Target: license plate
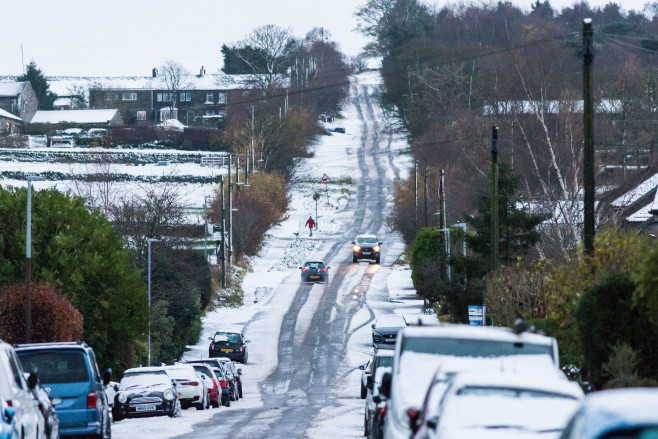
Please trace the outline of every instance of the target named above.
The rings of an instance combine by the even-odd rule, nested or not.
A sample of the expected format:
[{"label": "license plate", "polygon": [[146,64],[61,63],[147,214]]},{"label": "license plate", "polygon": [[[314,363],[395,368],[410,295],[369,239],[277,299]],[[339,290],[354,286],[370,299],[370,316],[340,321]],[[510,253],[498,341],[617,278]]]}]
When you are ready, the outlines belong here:
[{"label": "license plate", "polygon": [[140,405],[135,407],[137,412],[151,411],[155,411],[156,410],[156,406],[154,405]]},{"label": "license plate", "polygon": [[370,252],[364,251],[363,254],[365,255],[369,255],[372,253]]},{"label": "license plate", "polygon": [[318,279],[321,277],[316,275],[314,276],[310,276],[311,279]]},{"label": "license plate", "polygon": [[225,348],[221,348],[220,351],[223,352],[233,352],[233,349]]}]

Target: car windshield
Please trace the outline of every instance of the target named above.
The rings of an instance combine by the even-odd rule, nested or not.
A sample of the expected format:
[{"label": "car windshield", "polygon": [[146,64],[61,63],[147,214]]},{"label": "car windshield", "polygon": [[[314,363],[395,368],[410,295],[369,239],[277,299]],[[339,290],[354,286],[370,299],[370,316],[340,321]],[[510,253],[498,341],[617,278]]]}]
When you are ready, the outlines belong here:
[{"label": "car windshield", "polygon": [[378,242],[376,237],[357,237],[356,242],[360,244],[375,244]]},{"label": "car windshield", "polygon": [[136,387],[146,387],[160,385],[164,385],[171,386],[171,380],[165,372],[160,373],[156,372],[150,373],[142,373],[128,374],[123,377],[120,383],[119,388],[120,390],[124,390]]},{"label": "car windshield", "polygon": [[382,367],[392,367],[393,363],[393,356],[380,356],[382,357],[377,357],[376,361],[377,365],[376,363],[377,368]]},{"label": "car windshield", "polygon": [[206,375],[207,376],[209,375],[208,370],[206,367],[200,366],[194,366],[195,371],[199,373],[200,374],[202,373]]},{"label": "car windshield", "polygon": [[217,379],[223,380],[224,378],[221,372],[218,368],[213,368],[213,371]]},{"label": "car windshield", "polygon": [[39,379],[42,384],[57,384],[64,383],[85,382],[89,382],[89,373],[84,353],[78,350],[74,351],[68,350],[50,350],[48,351],[22,351],[17,352],[23,366],[24,370],[32,370],[37,369],[39,372]]},{"label": "car windshield", "polygon": [[173,378],[176,379],[189,379],[193,378],[193,372],[186,368],[185,369],[179,368],[170,368],[172,369],[167,369],[167,374]]},{"label": "car windshield", "polygon": [[577,399],[569,395],[532,389],[507,388],[501,387],[477,386],[467,386],[458,390],[457,395],[462,396],[498,397],[511,398],[562,398]]},{"label": "car windshield", "polygon": [[528,343],[518,342],[484,340],[438,337],[407,337],[404,342],[403,350],[421,353],[456,356],[457,357],[493,357],[517,355],[549,355],[552,359],[553,355],[553,350],[551,345],[541,345]]},{"label": "car windshield", "polygon": [[388,315],[386,316],[382,316],[378,318],[375,326],[376,328],[397,327],[402,327],[406,326],[406,321],[402,316],[394,315]]},{"label": "car windshield", "polygon": [[319,269],[324,268],[324,263],[320,262],[307,262],[305,265],[306,268],[310,268]]},{"label": "car windshield", "polygon": [[234,333],[216,333],[214,337],[214,342],[222,342],[237,343],[239,340],[239,335]]}]

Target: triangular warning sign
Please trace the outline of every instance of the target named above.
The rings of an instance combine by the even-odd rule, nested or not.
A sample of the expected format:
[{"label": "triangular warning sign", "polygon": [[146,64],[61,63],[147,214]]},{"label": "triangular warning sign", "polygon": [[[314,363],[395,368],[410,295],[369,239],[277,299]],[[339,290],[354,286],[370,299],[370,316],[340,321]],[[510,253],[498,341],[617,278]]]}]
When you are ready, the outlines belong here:
[{"label": "triangular warning sign", "polygon": [[326,173],[323,173],[323,175],[320,181],[320,183],[325,184],[331,183],[331,181],[329,177],[328,177]]}]

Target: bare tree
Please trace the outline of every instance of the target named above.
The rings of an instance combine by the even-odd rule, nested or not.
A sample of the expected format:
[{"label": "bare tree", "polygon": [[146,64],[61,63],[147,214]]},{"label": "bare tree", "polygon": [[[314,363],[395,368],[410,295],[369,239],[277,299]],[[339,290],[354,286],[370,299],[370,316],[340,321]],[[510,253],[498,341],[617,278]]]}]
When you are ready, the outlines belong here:
[{"label": "bare tree", "polygon": [[[294,43],[290,29],[272,25],[265,25],[255,29],[243,40],[237,43],[232,49],[235,56],[251,69],[252,82],[266,94],[274,87],[282,83],[289,66],[291,49]],[[245,47],[252,50],[242,51]]]},{"label": "bare tree", "polygon": [[179,91],[187,89],[191,86],[190,79],[190,73],[180,64],[172,60],[166,60],[160,68],[161,78],[165,85],[168,91],[168,95],[166,101],[170,103],[173,118],[173,110],[176,104],[176,97]]}]

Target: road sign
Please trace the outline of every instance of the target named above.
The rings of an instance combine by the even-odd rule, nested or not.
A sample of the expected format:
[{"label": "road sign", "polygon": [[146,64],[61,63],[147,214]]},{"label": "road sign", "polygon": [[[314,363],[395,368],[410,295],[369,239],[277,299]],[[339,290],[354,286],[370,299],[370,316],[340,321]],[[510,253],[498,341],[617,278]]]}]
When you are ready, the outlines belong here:
[{"label": "road sign", "polygon": [[331,183],[331,181],[329,177],[328,177],[326,173],[323,173],[323,175],[320,181],[321,184],[326,184]]},{"label": "road sign", "polygon": [[486,306],[477,306],[469,305],[468,307],[469,321],[469,325],[484,326],[486,321]]}]

